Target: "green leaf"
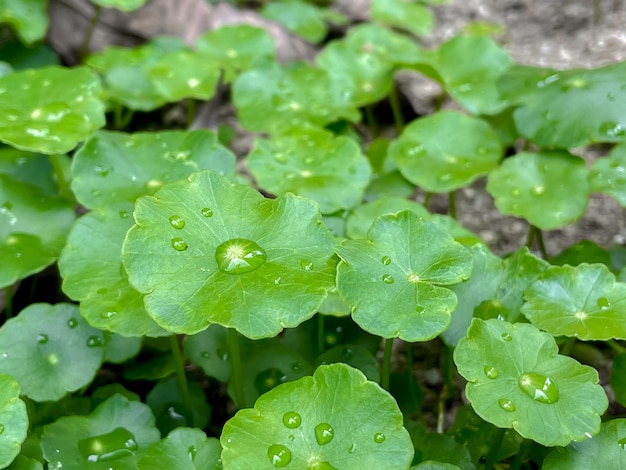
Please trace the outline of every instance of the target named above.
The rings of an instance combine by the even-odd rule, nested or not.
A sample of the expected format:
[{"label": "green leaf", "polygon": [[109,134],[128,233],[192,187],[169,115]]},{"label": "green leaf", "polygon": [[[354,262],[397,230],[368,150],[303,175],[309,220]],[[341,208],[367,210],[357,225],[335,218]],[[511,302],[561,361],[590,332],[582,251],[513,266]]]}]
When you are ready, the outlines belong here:
[{"label": "green leaf", "polygon": [[407,209],[396,214],[390,214],[377,218],[368,233],[368,240],[346,240],[335,250],[342,259],[337,268],[337,287],[342,297],[352,307],[352,318],[366,331],[386,338],[399,337],[407,341],[424,341],[434,338],[449,326],[451,313],[456,308],[457,299],[454,293],[446,287],[469,278],[472,267],[472,255],[448,234],[433,224],[425,221]]},{"label": "green leaf", "polygon": [[474,319],[466,337],[459,342],[454,352],[454,360],[461,375],[468,381],[465,392],[476,413],[482,418],[501,428],[513,428],[522,436],[545,446],[564,446],[575,440],[582,440],[598,433],[600,426],[600,415],[607,409],[608,401],[603,389],[598,384],[598,372],[591,367],[581,365],[570,357],[559,355],[556,343],[551,335],[539,331],[533,325],[521,323],[512,324],[505,321],[492,319],[488,320]]},{"label": "green leaf", "polygon": [[602,263],[612,268],[611,253],[594,242],[587,240],[582,240],[566,248],[558,255],[550,258],[549,260],[550,264],[557,265],[563,265],[568,264],[572,266],[576,266],[584,262],[593,263]]},{"label": "green leaf", "polygon": [[150,446],[138,463],[138,470],[159,470],[166,469],[189,470],[199,470],[221,468],[221,447],[218,438],[208,438],[201,429],[180,427],[173,430],[162,440]]},{"label": "green leaf", "polygon": [[164,131],[160,132],[127,134],[118,132],[99,131],[86,141],[76,154],[73,160],[72,171],[73,175],[72,188],[78,200],[88,208],[107,206],[122,201],[134,202],[139,196],[152,194],[164,184],[186,178],[192,173],[204,169],[209,169],[222,174],[233,175],[235,171],[235,156],[219,143],[213,132],[206,130],[188,131]]},{"label": "green leaf", "polygon": [[448,192],[467,185],[479,177],[495,169],[502,156],[502,147],[497,136],[490,126],[480,119],[467,116],[457,112],[443,111],[416,120],[407,125],[400,137],[391,144],[389,151],[391,157],[395,159],[399,169],[405,178],[429,192]]},{"label": "green leaf", "polygon": [[142,338],[138,337],[126,337],[116,334],[110,334],[110,333],[105,336],[105,350],[104,361],[109,363],[120,364],[136,356],[139,352],[141,348]]},{"label": "green leaf", "polygon": [[322,14],[323,10],[315,5],[299,0],[281,0],[283,1],[267,3],[261,8],[260,13],[264,17],[283,25],[290,31],[310,42],[316,44],[323,40],[327,34],[328,30]]},{"label": "green leaf", "polygon": [[57,197],[47,196],[35,187],[0,173],[0,257],[3,261],[0,265],[0,287],[11,285],[17,280],[40,271],[55,261],[65,242],[65,237],[75,217],[71,202]]},{"label": "green leaf", "polygon": [[59,191],[54,174],[50,156],[20,150],[7,146],[3,146],[0,150],[0,174],[4,174],[10,176],[14,181],[34,186],[47,196],[59,196]]},{"label": "green leaf", "polygon": [[594,468],[612,468],[617,469],[626,466],[626,426],[626,419],[616,419],[603,423],[599,434],[583,442],[575,442],[564,448],[558,448],[552,451],[543,462],[542,469],[551,470],[567,469],[572,470],[584,470]]},{"label": "green leaf", "polygon": [[411,470],[460,470],[460,467],[455,465],[443,462],[428,460],[413,466],[411,466]]},{"label": "green leaf", "polygon": [[314,314],[326,295],[326,290],[333,286],[334,266],[331,259],[333,243],[332,235],[322,224],[318,208],[311,201],[287,194],[274,200],[267,200],[251,187],[231,184],[223,177],[208,171],[192,174],[188,180],[164,186],[153,196],[138,199],[135,211],[136,225],[129,230],[124,247],[123,261],[131,283],[139,292],[147,294],[144,301],[148,313],[163,327],[173,332],[191,334],[204,330],[211,322],[235,328],[244,335],[254,339],[274,336],[284,328],[294,327]]},{"label": "green leaf", "polygon": [[445,434],[428,432],[425,426],[412,421],[407,427],[411,436],[415,449],[415,453],[414,462],[426,461],[430,461],[434,458],[438,458],[463,470],[474,470],[475,468],[471,460],[469,449],[457,442],[452,436]]},{"label": "green leaf", "polygon": [[0,331],[0,371],[11,375],[18,381],[23,394],[36,401],[59,400],[68,392],[76,391],[92,381],[103,360],[104,348],[104,339],[101,332],[92,328],[81,318],[75,305],[64,303],[55,305],[36,303],[28,306],[16,317],[8,320]]},{"label": "green leaf", "polygon": [[231,469],[272,469],[277,467],[343,469],[386,468],[393,462],[393,468],[408,468],[413,456],[413,448],[407,431],[402,426],[402,415],[393,397],[374,383],[368,382],[362,373],[344,364],[334,364],[319,367],[313,376],[304,377],[297,381],[281,385],[259,398],[254,408],[241,410],[225,424],[220,440],[223,448],[222,456],[224,467]]},{"label": "green leaf", "polygon": [[444,82],[445,89],[460,105],[473,114],[495,114],[503,110],[508,104],[499,95],[496,85],[496,80],[512,65],[513,61],[507,52],[498,46],[496,42],[486,37],[462,35],[458,35],[439,46],[434,65]]},{"label": "green leaf", "polygon": [[343,344],[332,347],[317,357],[317,365],[323,365],[337,363],[344,363],[352,367],[361,371],[370,381],[377,382],[380,377],[380,372],[378,368],[376,357],[366,348],[360,345],[347,344]]},{"label": "green leaf", "polygon": [[543,230],[550,230],[572,223],[582,216],[587,205],[590,191],[587,179],[587,171],[584,159],[562,151],[544,151],[536,153],[523,152],[505,160],[500,167],[489,174],[487,187],[487,191],[494,197],[496,206],[501,213],[525,218],[530,223]]},{"label": "green leaf", "polygon": [[371,23],[362,23],[356,25],[350,29],[343,40],[354,52],[358,52],[362,54],[371,54],[395,65],[416,63],[420,57],[421,51],[416,41],[406,35],[395,32],[385,27]]},{"label": "green leaf", "polygon": [[371,171],[368,161],[362,153],[358,144],[347,137],[336,137],[326,130],[310,128],[312,129],[296,129],[268,140],[257,139],[253,150],[249,155],[246,162],[258,185],[269,192],[279,195],[289,192],[315,200],[319,205],[322,213],[331,213],[357,205],[361,200],[370,177]]},{"label": "green leaf", "polygon": [[44,38],[48,27],[47,0],[0,0],[0,23],[6,23],[12,26],[15,30],[21,41],[28,44],[38,41]]},{"label": "green leaf", "polygon": [[130,401],[121,395],[117,394],[103,402],[89,416],[65,416],[50,424],[44,426],[41,445],[45,459],[49,462],[49,468],[72,470],[83,470],[87,468],[97,470],[107,470],[111,468],[118,470],[136,470],[137,462],[149,446],[160,440],[159,430],[154,426],[155,418],[147,405],[136,401]]},{"label": "green leaf", "polygon": [[613,338],[626,339],[626,284],[616,282],[615,277],[605,265],[583,263],[576,267],[568,266],[553,266],[546,269],[541,276],[526,289],[524,296],[526,302],[520,310],[535,326],[556,336],[573,336],[583,340],[605,340]]},{"label": "green leaf", "polygon": [[610,384],[615,396],[616,401],[623,406],[626,406],[626,352],[623,352],[616,355],[613,361],[610,378]]},{"label": "green leaf", "polygon": [[254,68],[267,61],[273,60],[275,56],[275,45],[269,33],[264,29],[244,24],[237,25],[226,25],[210,31],[199,37],[196,45],[198,52],[206,56],[209,62],[218,64],[224,71],[223,81],[230,84],[240,73]]},{"label": "green leaf", "polygon": [[60,61],[58,55],[48,46],[42,43],[32,46],[26,46],[20,41],[14,38],[13,39],[5,38],[2,49],[0,49],[0,60],[9,63],[14,70],[22,70],[35,68],[52,65],[60,65]]},{"label": "green leaf", "polygon": [[347,96],[343,96],[333,85],[332,77],[324,70],[317,69],[305,63],[293,62],[282,67],[275,63],[270,63],[241,74],[232,85],[233,102],[237,110],[241,125],[250,131],[266,131],[271,133],[296,127],[311,125],[320,127],[343,118],[357,122],[361,116]]},{"label": "green leaf", "polygon": [[80,218],[69,233],[67,243],[59,259],[59,268],[63,281],[62,288],[69,297],[80,302],[80,313],[92,326],[110,331],[125,336],[160,336],[168,334],[148,316],[143,304],[143,296],[129,285],[126,273],[122,265],[122,245],[127,231],[134,224],[131,215],[133,206],[128,203],[91,212]]},{"label": "green leaf", "polygon": [[9,470],[43,470],[43,464],[39,461],[33,458],[29,458],[24,456],[25,455],[19,454],[12,463],[12,464],[5,468]]},{"label": "green leaf", "polygon": [[622,62],[595,69],[575,69],[563,71],[518,65],[512,68],[500,78],[498,86],[503,98],[521,104],[514,112],[514,118],[520,134],[542,147],[557,147],[568,148],[579,147],[595,142],[617,142],[623,139],[626,134],[626,119],[623,110],[626,105],[626,96],[623,89],[623,77],[626,72],[626,63]]},{"label": "green leaf", "polygon": [[1,418],[0,427],[0,467],[5,468],[11,463],[20,452],[21,444],[25,441],[29,425],[29,421],[25,403],[19,398],[20,392],[20,387],[15,379],[9,375],[0,373],[0,414]]},{"label": "green leaf", "polygon": [[228,381],[231,372],[231,368],[229,360],[229,352],[228,333],[226,328],[216,324],[211,324],[208,328],[194,335],[186,336],[184,342],[184,346],[185,356],[193,363],[201,367],[206,374],[223,382]]},{"label": "green leaf", "polygon": [[404,29],[415,35],[420,36],[428,34],[432,28],[434,21],[433,15],[429,8],[421,4],[414,1],[396,0],[372,0],[370,10],[370,16],[372,20],[380,22],[387,25]]},{"label": "green leaf", "polygon": [[106,8],[114,8],[126,12],[130,12],[138,9],[143,6],[146,2],[146,0],[89,0],[93,3],[99,6]]},{"label": "green leaf", "polygon": [[98,77],[85,67],[66,68],[56,67],[42,67],[13,73],[0,78],[0,109],[4,110],[0,118],[0,140],[17,148],[49,154],[56,154],[68,152],[97,129],[105,125],[104,104],[100,101],[101,89]]},{"label": "green leaf", "polygon": [[626,207],[626,139],[613,148],[607,158],[599,158],[594,161],[593,165],[588,177],[592,191],[609,194],[615,198],[621,206]]}]

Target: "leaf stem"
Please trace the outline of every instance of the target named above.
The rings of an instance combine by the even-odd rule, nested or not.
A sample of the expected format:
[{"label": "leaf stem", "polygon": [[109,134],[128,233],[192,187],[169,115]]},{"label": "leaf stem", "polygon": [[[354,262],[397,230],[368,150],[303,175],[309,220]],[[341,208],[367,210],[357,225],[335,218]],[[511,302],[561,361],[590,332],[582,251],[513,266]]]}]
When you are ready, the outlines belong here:
[{"label": "leaf stem", "polygon": [[444,431],[444,423],[446,406],[446,402],[449,397],[453,396],[454,392],[454,386],[452,377],[453,373],[453,349],[448,346],[445,346],[443,361],[443,366],[444,384],[439,398],[438,407],[437,432],[442,434]]},{"label": "leaf stem", "polygon": [[494,436],[494,438],[489,450],[483,470],[493,470],[494,465],[497,461],[498,454],[505,434],[505,428],[498,428]]},{"label": "leaf stem", "polygon": [[510,465],[509,470],[519,470],[524,460],[527,456],[531,441],[525,438],[520,445],[519,449]]},{"label": "leaf stem", "polygon": [[451,190],[448,194],[449,208],[449,215],[455,220],[457,220],[456,202],[455,197],[455,192]]},{"label": "leaf stem", "polygon": [[237,407],[241,408],[245,407],[245,397],[243,385],[243,378],[239,337],[238,332],[233,328],[228,328],[228,339],[230,351],[231,365],[232,372],[231,377],[235,393],[235,399]]},{"label": "leaf stem", "polygon": [[435,111],[440,111],[445,101],[447,96],[447,91],[446,93],[445,88],[440,95],[437,98],[434,105]]},{"label": "leaf stem", "polygon": [[539,228],[535,227],[536,231],[536,237],[538,246],[541,253],[544,259],[548,259],[548,255],[544,244],[542,232]]},{"label": "leaf stem", "polygon": [[184,368],[184,358],[181,351],[177,335],[170,335],[169,337],[170,345],[176,368],[178,386],[185,406],[189,413],[188,417],[190,421],[189,426],[193,427],[193,405],[189,391],[188,385]]},{"label": "leaf stem", "polygon": [[432,192],[427,192],[424,199],[423,205],[427,210],[434,193]]},{"label": "leaf stem", "polygon": [[389,390],[390,378],[391,360],[393,343],[394,339],[392,338],[386,338],[385,341],[384,352],[381,370],[381,385],[384,390]]},{"label": "leaf stem", "polygon": [[54,174],[59,190],[60,194],[65,198],[69,200],[73,200],[74,199],[68,182],[65,177],[65,173],[61,164],[61,160],[62,156],[54,154],[55,155],[49,155],[49,161],[53,169]]},{"label": "leaf stem", "polygon": [[560,352],[561,355],[570,355],[573,348],[576,342],[576,337],[570,337],[564,342]]},{"label": "leaf stem", "polygon": [[402,134],[405,125],[404,118],[401,107],[398,93],[396,88],[394,84],[391,90],[389,97],[389,101],[391,108],[396,128],[398,135]]},{"label": "leaf stem", "polygon": [[529,225],[529,229],[525,246],[529,249],[531,249],[533,245],[535,237],[535,228],[533,225]]},{"label": "leaf stem", "polygon": [[365,106],[365,113],[366,121],[374,138],[379,136],[380,134],[377,121],[374,113],[372,105]]},{"label": "leaf stem", "polygon": [[606,344],[618,353],[621,353],[626,352],[626,347],[623,346],[613,339],[606,340]]},{"label": "leaf stem", "polygon": [[85,36],[82,44],[79,51],[79,61],[82,62],[89,52],[89,49],[93,34],[102,12],[102,7],[98,5],[95,5],[94,15],[93,15],[87,28]]},{"label": "leaf stem", "polygon": [[406,356],[407,364],[406,362],[407,371],[409,382],[409,390],[411,398],[415,403],[419,403],[420,400],[415,388],[415,382],[413,372],[413,356],[412,343],[408,342],[405,342]]},{"label": "leaf stem", "polygon": [[7,320],[13,316],[13,285],[10,285],[5,288],[5,314]]},{"label": "leaf stem", "polygon": [[192,125],[194,121],[196,114],[196,100],[192,98],[188,98],[187,101],[187,129],[191,128]]},{"label": "leaf stem", "polygon": [[318,355],[320,355],[324,352],[325,348],[325,320],[324,315],[318,312],[317,317],[318,317],[317,328],[317,343]]}]

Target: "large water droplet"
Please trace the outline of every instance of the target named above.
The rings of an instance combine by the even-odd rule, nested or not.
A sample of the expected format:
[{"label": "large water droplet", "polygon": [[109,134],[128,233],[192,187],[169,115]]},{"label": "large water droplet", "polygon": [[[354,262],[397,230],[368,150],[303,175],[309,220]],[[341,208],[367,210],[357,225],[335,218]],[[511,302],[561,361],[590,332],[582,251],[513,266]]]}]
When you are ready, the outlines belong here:
[{"label": "large water droplet", "polygon": [[118,312],[114,310],[110,310],[101,313],[100,317],[104,319],[109,320],[116,316],[118,313]]},{"label": "large water droplet", "polygon": [[334,434],[334,430],[330,424],[326,423],[321,423],[317,425],[314,428],[316,439],[319,445],[323,445],[327,444],[333,440]]},{"label": "large water droplet", "polygon": [[314,268],[314,263],[308,260],[302,260],[300,264],[302,269],[303,269],[306,271],[312,271]]},{"label": "large water droplet", "polygon": [[101,337],[93,335],[88,338],[86,344],[89,347],[99,347],[103,346],[103,341]]},{"label": "large water droplet", "polygon": [[274,467],[284,467],[288,465],[291,460],[291,452],[286,446],[278,444],[272,444],[268,449],[268,457],[270,461]]},{"label": "large water droplet", "polygon": [[120,427],[108,433],[83,439],[78,441],[78,449],[85,459],[90,462],[110,461],[134,455],[138,449],[138,446],[134,436],[130,431]]},{"label": "large water droplet", "polygon": [[491,379],[494,379],[498,377],[498,372],[496,368],[491,366],[485,366],[484,368],[484,372],[487,377]]},{"label": "large water droplet", "polygon": [[77,324],[78,326],[78,322],[75,318],[71,318],[67,320],[67,324],[69,328],[76,328]]},{"label": "large water droplet", "polygon": [[178,251],[185,251],[188,247],[187,243],[182,239],[180,238],[174,238],[171,240],[171,244],[174,249]]},{"label": "large water droplet", "polygon": [[512,412],[516,409],[515,405],[511,400],[502,398],[498,400],[498,403],[501,408],[506,411]]},{"label": "large water droplet", "polygon": [[288,428],[293,429],[298,428],[301,424],[301,416],[297,412],[293,411],[289,411],[284,414],[282,420],[284,425]]},{"label": "large water droplet", "polygon": [[551,404],[556,403],[559,399],[559,393],[557,385],[547,376],[534,372],[530,372],[519,375],[518,384],[525,393],[534,400],[542,403]]},{"label": "large water droplet", "polygon": [[44,344],[48,342],[49,340],[48,335],[43,333],[42,333],[37,336],[37,342],[41,344]]},{"label": "large water droplet", "polygon": [[267,257],[266,253],[259,245],[252,241],[240,238],[236,238],[224,242],[217,247],[215,255],[218,266],[223,272],[230,274],[240,274],[252,271],[257,269],[265,262]]},{"label": "large water droplet", "polygon": [[509,342],[512,341],[512,336],[510,334],[506,333],[502,333],[501,336],[501,338],[505,341]]},{"label": "large water droplet", "polygon": [[383,256],[381,260],[382,264],[386,266],[390,264],[391,262],[391,258],[388,256]]},{"label": "large water droplet", "polygon": [[597,306],[604,310],[608,309],[610,307],[610,303],[607,298],[603,297],[599,297],[597,301]]},{"label": "large water droplet", "polygon": [[384,442],[386,438],[385,434],[383,433],[377,432],[379,433],[375,433],[373,438],[375,443],[379,443],[379,444]]},{"label": "large water droplet", "polygon": [[185,222],[180,216],[174,215],[169,218],[169,220],[170,224],[176,229],[183,229],[185,225]]},{"label": "large water droplet", "polygon": [[204,217],[209,218],[213,216],[213,212],[210,208],[206,208],[206,207],[202,209],[201,212]]},{"label": "large water droplet", "polygon": [[382,281],[387,284],[391,284],[394,283],[394,279],[391,275],[387,274],[386,274],[382,276]]}]

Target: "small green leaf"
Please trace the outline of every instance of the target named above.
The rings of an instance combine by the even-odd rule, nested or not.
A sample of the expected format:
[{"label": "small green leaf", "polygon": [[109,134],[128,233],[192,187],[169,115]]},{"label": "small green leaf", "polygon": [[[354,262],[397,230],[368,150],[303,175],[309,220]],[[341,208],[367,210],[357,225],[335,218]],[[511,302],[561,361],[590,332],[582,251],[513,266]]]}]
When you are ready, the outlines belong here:
[{"label": "small green leaf", "polygon": [[609,194],[615,198],[621,206],[626,207],[626,140],[614,147],[607,158],[599,158],[594,161],[593,165],[588,177],[592,191]]},{"label": "small green leaf", "polygon": [[271,140],[256,139],[255,147],[247,159],[247,165],[260,187],[274,194],[279,195],[289,192],[315,200],[319,205],[322,213],[331,213],[357,205],[361,200],[371,173],[370,166],[357,143],[346,137],[335,137],[327,130],[313,129],[298,129],[275,137]]},{"label": "small green leaf", "polygon": [[261,15],[284,26],[290,31],[310,42],[316,44],[323,40],[328,31],[323,15],[323,10],[315,5],[301,0],[283,0],[278,2],[271,2],[264,5],[260,11]]},{"label": "small green leaf", "polygon": [[126,337],[116,334],[109,333],[105,337],[105,348],[104,361],[109,363],[120,364],[136,356],[139,352],[141,348],[142,338],[138,337]]},{"label": "small green leaf", "polygon": [[59,400],[68,392],[75,391],[91,382],[102,362],[104,353],[104,338],[102,332],[92,328],[81,318],[75,305],[64,303],[55,305],[36,303],[28,306],[16,317],[8,320],[0,331],[0,371],[12,375],[19,383],[23,394],[36,401]]},{"label": "small green leaf", "polygon": [[626,352],[623,352],[616,355],[613,361],[610,378],[610,384],[615,396],[616,401],[623,406],[626,406]]},{"label": "small green leaf", "polygon": [[51,161],[52,157],[20,150],[7,146],[3,146],[0,150],[0,174],[4,174],[9,176],[15,181],[28,184],[39,188],[41,192],[47,196],[60,196],[59,191],[53,171]]},{"label": "small green leaf", "polygon": [[[496,206],[502,213],[522,217],[532,224],[543,230],[550,230],[572,223],[582,216],[587,205],[590,191],[587,179],[587,170],[583,159],[563,151],[544,151],[536,153],[523,152],[505,160],[500,167],[489,174],[487,187],[487,191],[494,197]],[[556,179],[553,175],[560,175]]]},{"label": "small green leaf", "polygon": [[9,375],[0,373],[0,468],[6,468],[11,463],[20,452],[21,446],[25,440],[28,432],[29,422],[26,406],[24,402],[19,398],[20,392],[20,387],[15,379]]},{"label": "small green leaf", "polygon": [[146,2],[146,0],[91,0],[91,2],[99,6],[106,8],[114,8],[126,12],[130,12],[138,9],[143,6]]},{"label": "small green leaf", "polygon": [[457,299],[454,293],[444,286],[455,284],[469,278],[472,267],[472,255],[448,234],[433,224],[425,221],[407,209],[396,214],[390,214],[377,218],[368,233],[368,240],[347,240],[335,249],[342,259],[337,268],[337,287],[342,297],[352,307],[352,318],[366,331],[386,338],[399,337],[407,341],[424,341],[434,338],[449,326],[451,313],[456,308]]},{"label": "small green leaf", "polygon": [[608,267],[612,267],[611,253],[594,242],[587,240],[582,240],[566,248],[558,255],[550,258],[549,260],[550,264],[561,266],[567,264],[575,266],[585,262],[590,263],[600,263],[604,264]]},{"label": "small green leaf", "polygon": [[145,295],[146,309],[159,325],[171,331],[192,334],[205,329],[211,322],[235,328],[244,335],[255,339],[274,336],[285,327],[294,327],[314,314],[333,284],[334,265],[331,261],[333,241],[331,234],[322,224],[318,208],[311,201],[287,194],[274,200],[265,199],[251,187],[232,184],[219,175],[208,171],[192,174],[188,180],[164,186],[152,197],[142,197],[137,202],[135,213],[136,225],[128,232],[124,247],[123,261],[132,286]]},{"label": "small green leaf", "polygon": [[575,470],[585,470],[595,468],[623,468],[626,464],[626,419],[615,419],[602,423],[600,433],[592,439],[588,439],[582,442],[574,442],[564,448],[556,448],[543,460],[542,469],[547,470],[558,470],[562,469]]},{"label": "small green leaf", "polygon": [[188,470],[221,469],[221,447],[218,438],[208,438],[201,429],[180,427],[171,431],[165,438],[149,447],[145,454],[138,462],[138,470],[160,470],[165,469]]},{"label": "small green leaf", "polygon": [[44,38],[48,27],[47,0],[0,0],[0,23],[8,23],[14,28],[21,41],[27,44],[33,43]]},{"label": "small green leaf", "polygon": [[360,345],[347,344],[343,344],[332,347],[317,357],[317,365],[323,365],[337,363],[344,363],[349,365],[354,368],[359,370],[371,381],[377,382],[380,377],[380,372],[378,368],[376,357],[366,348]]},{"label": "small green leaf", "polygon": [[505,321],[492,319],[484,321],[474,318],[468,332],[467,337],[460,340],[454,352],[454,360],[460,373],[468,382],[465,391],[468,399],[479,416],[498,427],[513,428],[522,436],[545,446],[564,446],[575,440],[581,440],[596,435],[600,428],[600,415],[607,409],[608,401],[603,389],[598,383],[598,372],[591,367],[581,365],[570,357],[559,355],[556,343],[551,335],[541,332],[533,325],[522,323],[512,324]]},{"label": "small green leaf", "polygon": [[207,329],[196,334],[187,336],[184,341],[184,346],[185,356],[193,363],[201,367],[206,374],[223,382],[228,381],[231,372],[231,368],[229,360],[229,351],[228,334],[227,329],[217,324],[211,324]]},{"label": "small green leaf", "polygon": [[404,130],[400,137],[391,144],[389,151],[391,157],[395,159],[399,169],[405,178],[429,192],[449,192],[464,186],[496,168],[502,156],[502,147],[497,136],[490,126],[480,119],[467,116],[457,112],[445,111],[412,121]]},{"label": "small green leaf", "polygon": [[573,336],[583,340],[605,340],[613,338],[626,339],[626,284],[616,282],[615,277],[605,265],[583,263],[576,267],[566,265],[549,267],[525,290],[524,297],[526,302],[520,310],[535,326],[556,336]]},{"label": "small green leaf", "polygon": [[416,41],[415,41],[403,34],[398,33],[385,27],[371,23],[363,23],[352,26],[343,40],[353,51],[363,54],[372,54],[394,65],[416,63],[420,57],[421,51]]},{"label": "small green leaf", "polygon": [[16,38],[4,38],[6,39],[0,52],[0,60],[9,63],[14,70],[21,70],[30,69],[53,65],[60,65],[60,60],[58,56],[50,47],[43,43],[39,43],[36,45],[25,45]]},{"label": "small green leaf", "polygon": [[457,442],[452,436],[445,434],[428,432],[425,426],[412,421],[407,427],[411,436],[415,449],[415,455],[414,462],[429,461],[435,458],[442,460],[463,470],[474,470],[475,468],[472,462],[469,449]]},{"label": "small green leaf", "polygon": [[372,20],[380,22],[387,25],[404,29],[417,36],[422,36],[429,33],[434,23],[434,18],[432,13],[429,8],[419,3],[413,1],[397,0],[372,0],[370,10],[370,16]]},{"label": "small green leaf", "polygon": [[0,78],[0,109],[4,110],[0,118],[0,141],[4,142],[20,149],[49,154],[65,153],[73,149],[76,145],[105,124],[104,105],[99,99],[102,91],[98,77],[85,67],[66,68],[56,67],[42,67],[13,73]]},{"label": "small green leaf", "polygon": [[[402,426],[402,415],[394,399],[376,384],[368,381],[362,373],[344,364],[334,364],[319,367],[313,376],[304,377],[297,381],[281,385],[259,398],[254,409],[241,410],[225,424],[220,440],[223,448],[222,456],[224,467],[231,469],[273,469],[277,467],[341,469],[388,468],[391,461],[395,468],[408,468],[413,457],[413,448],[407,431]],[[368,409],[368,413],[362,413],[363,407]]]}]

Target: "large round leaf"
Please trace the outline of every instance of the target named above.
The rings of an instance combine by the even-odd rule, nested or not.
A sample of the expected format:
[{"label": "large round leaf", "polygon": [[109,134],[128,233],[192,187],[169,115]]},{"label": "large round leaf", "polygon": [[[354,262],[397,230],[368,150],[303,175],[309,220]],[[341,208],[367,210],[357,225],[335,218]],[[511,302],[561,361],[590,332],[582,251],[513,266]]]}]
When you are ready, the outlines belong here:
[{"label": "large round leaf", "polygon": [[457,283],[469,278],[472,267],[472,258],[470,253],[447,233],[431,223],[427,222],[408,210],[404,210],[398,213],[381,216],[375,221],[368,233],[368,240],[347,240],[335,249],[342,259],[337,268],[337,287],[342,297],[352,308],[352,317],[365,331],[387,338],[399,337],[407,341],[424,341],[434,338],[449,326],[451,312],[456,308],[457,299],[454,293],[445,286]]},{"label": "large round leaf", "polygon": [[45,67],[13,73],[0,78],[0,109],[4,110],[0,116],[0,141],[21,149],[50,154],[64,153],[72,150],[75,146],[105,124],[104,105],[99,99],[102,91],[98,77],[85,67],[78,67],[69,69],[58,67]]},{"label": "large round leaf", "polygon": [[494,198],[496,206],[502,213],[522,217],[532,224],[543,230],[550,230],[572,223],[582,216],[587,205],[590,191],[587,176],[588,171],[582,158],[561,151],[545,151],[537,153],[520,153],[504,161],[501,166],[490,174],[488,179],[487,190]]},{"label": "large round leaf", "polygon": [[524,294],[526,302],[522,307],[521,311],[535,326],[556,336],[574,336],[584,340],[626,339],[626,284],[616,282],[615,277],[605,265],[583,263],[578,266],[552,266],[545,270],[542,275],[527,288]]},{"label": "large round leaf", "polygon": [[254,149],[248,157],[247,164],[260,187],[274,194],[279,195],[289,192],[315,200],[319,205],[322,213],[331,213],[357,205],[361,200],[371,173],[368,161],[362,153],[358,144],[348,137],[334,137],[332,133],[321,129],[299,129],[275,137],[271,140],[257,140]]},{"label": "large round leaf", "polygon": [[131,203],[126,203],[91,212],[79,219],[72,229],[59,260],[59,268],[63,281],[63,290],[72,299],[80,301],[80,313],[92,326],[110,331],[125,336],[160,336],[166,334],[146,313],[143,303],[143,296],[129,285],[127,276],[122,265],[122,244],[127,231],[134,224],[131,215],[133,207]]},{"label": "large round leaf", "polygon": [[429,33],[434,23],[434,18],[432,13],[428,7],[419,3],[402,0],[372,0],[370,10],[370,15],[373,20],[395,27],[404,29],[416,35],[425,35]]},{"label": "large round leaf", "polygon": [[407,431],[402,427],[402,415],[393,397],[373,382],[369,382],[361,372],[344,364],[333,364],[326,366],[320,366],[312,377],[308,376],[296,381],[281,385],[259,398],[254,408],[241,410],[225,424],[220,440],[223,448],[222,457],[225,468],[234,469],[272,469],[280,467],[333,469],[338,468],[349,470],[368,468],[407,469],[413,459],[413,447]]},{"label": "large round leaf", "polygon": [[288,194],[271,201],[250,187],[231,184],[223,177],[208,171],[192,174],[188,180],[165,186],[152,197],[139,198],[135,212],[136,225],[128,232],[124,247],[123,261],[131,283],[138,291],[145,294],[146,309],[159,325],[171,331],[189,334],[204,330],[211,322],[233,327],[249,338],[274,337],[283,327],[294,327],[314,314],[333,284],[334,267],[332,261],[333,237],[322,224],[319,210],[313,202]]},{"label": "large round leaf", "polygon": [[594,142],[617,142],[626,136],[626,116],[623,111],[626,106],[626,96],[623,85],[626,72],[626,63],[622,62],[595,69],[577,69],[562,71],[525,66],[515,66],[503,75],[498,85],[503,98],[521,103],[514,113],[515,124],[521,135],[544,147],[555,146],[565,148],[579,147]]},{"label": "large round leaf", "polygon": [[468,184],[480,176],[488,173],[496,168],[502,156],[502,146],[497,136],[487,123],[477,118],[470,117],[457,112],[445,111],[415,120],[406,127],[400,137],[390,145],[389,152],[396,162],[402,175],[413,183],[430,192],[449,192]]},{"label": "large round leaf", "polygon": [[8,23],[14,28],[21,41],[28,44],[38,41],[44,38],[48,27],[47,0],[0,0],[0,23]]},{"label": "large round leaf", "polygon": [[102,403],[89,416],[64,416],[53,423],[45,426],[41,440],[41,447],[45,458],[51,468],[69,470],[108,470],[112,468],[116,470],[137,470],[137,462],[149,447],[160,439],[160,433],[154,425],[155,419],[149,407],[139,401],[131,401],[119,394],[115,394]]},{"label": "large round leaf", "polygon": [[524,437],[546,446],[564,446],[575,440],[582,440],[597,434],[600,428],[600,416],[609,405],[604,389],[598,383],[598,372],[591,367],[581,365],[571,357],[559,355],[555,340],[551,335],[539,331],[533,325],[522,323],[512,324],[505,321],[492,319],[488,320],[474,319],[465,338],[460,340],[454,352],[454,360],[461,375],[468,380],[466,395],[478,415],[485,420],[503,428],[513,428]]},{"label": "large round leaf", "polygon": [[19,398],[20,392],[20,387],[13,377],[0,373],[0,468],[6,468],[15,458],[20,453],[21,445],[26,438],[29,424],[28,416],[25,403]]},{"label": "large round leaf", "polygon": [[589,175],[589,181],[591,186],[591,190],[609,194],[615,198],[621,206],[626,207],[626,139],[613,148],[607,158],[599,158],[595,160]]},{"label": "large round leaf", "polygon": [[231,152],[220,144],[214,134],[207,130],[196,130],[191,132],[173,131],[129,134],[106,131],[98,132],[85,143],[76,154],[73,160],[72,171],[73,175],[72,188],[78,200],[87,207],[92,208],[106,206],[122,201],[134,202],[139,196],[152,194],[163,184],[182,179],[199,170],[210,169],[223,174],[232,175],[235,170],[235,157]]},{"label": "large round leaf", "polygon": [[0,331],[0,371],[12,375],[19,383],[23,394],[36,401],[59,400],[69,391],[74,391],[90,383],[93,379],[103,360],[104,348],[104,340],[101,332],[92,328],[81,318],[75,305],[64,303],[54,305],[38,303],[29,306],[16,317],[8,320]]}]

